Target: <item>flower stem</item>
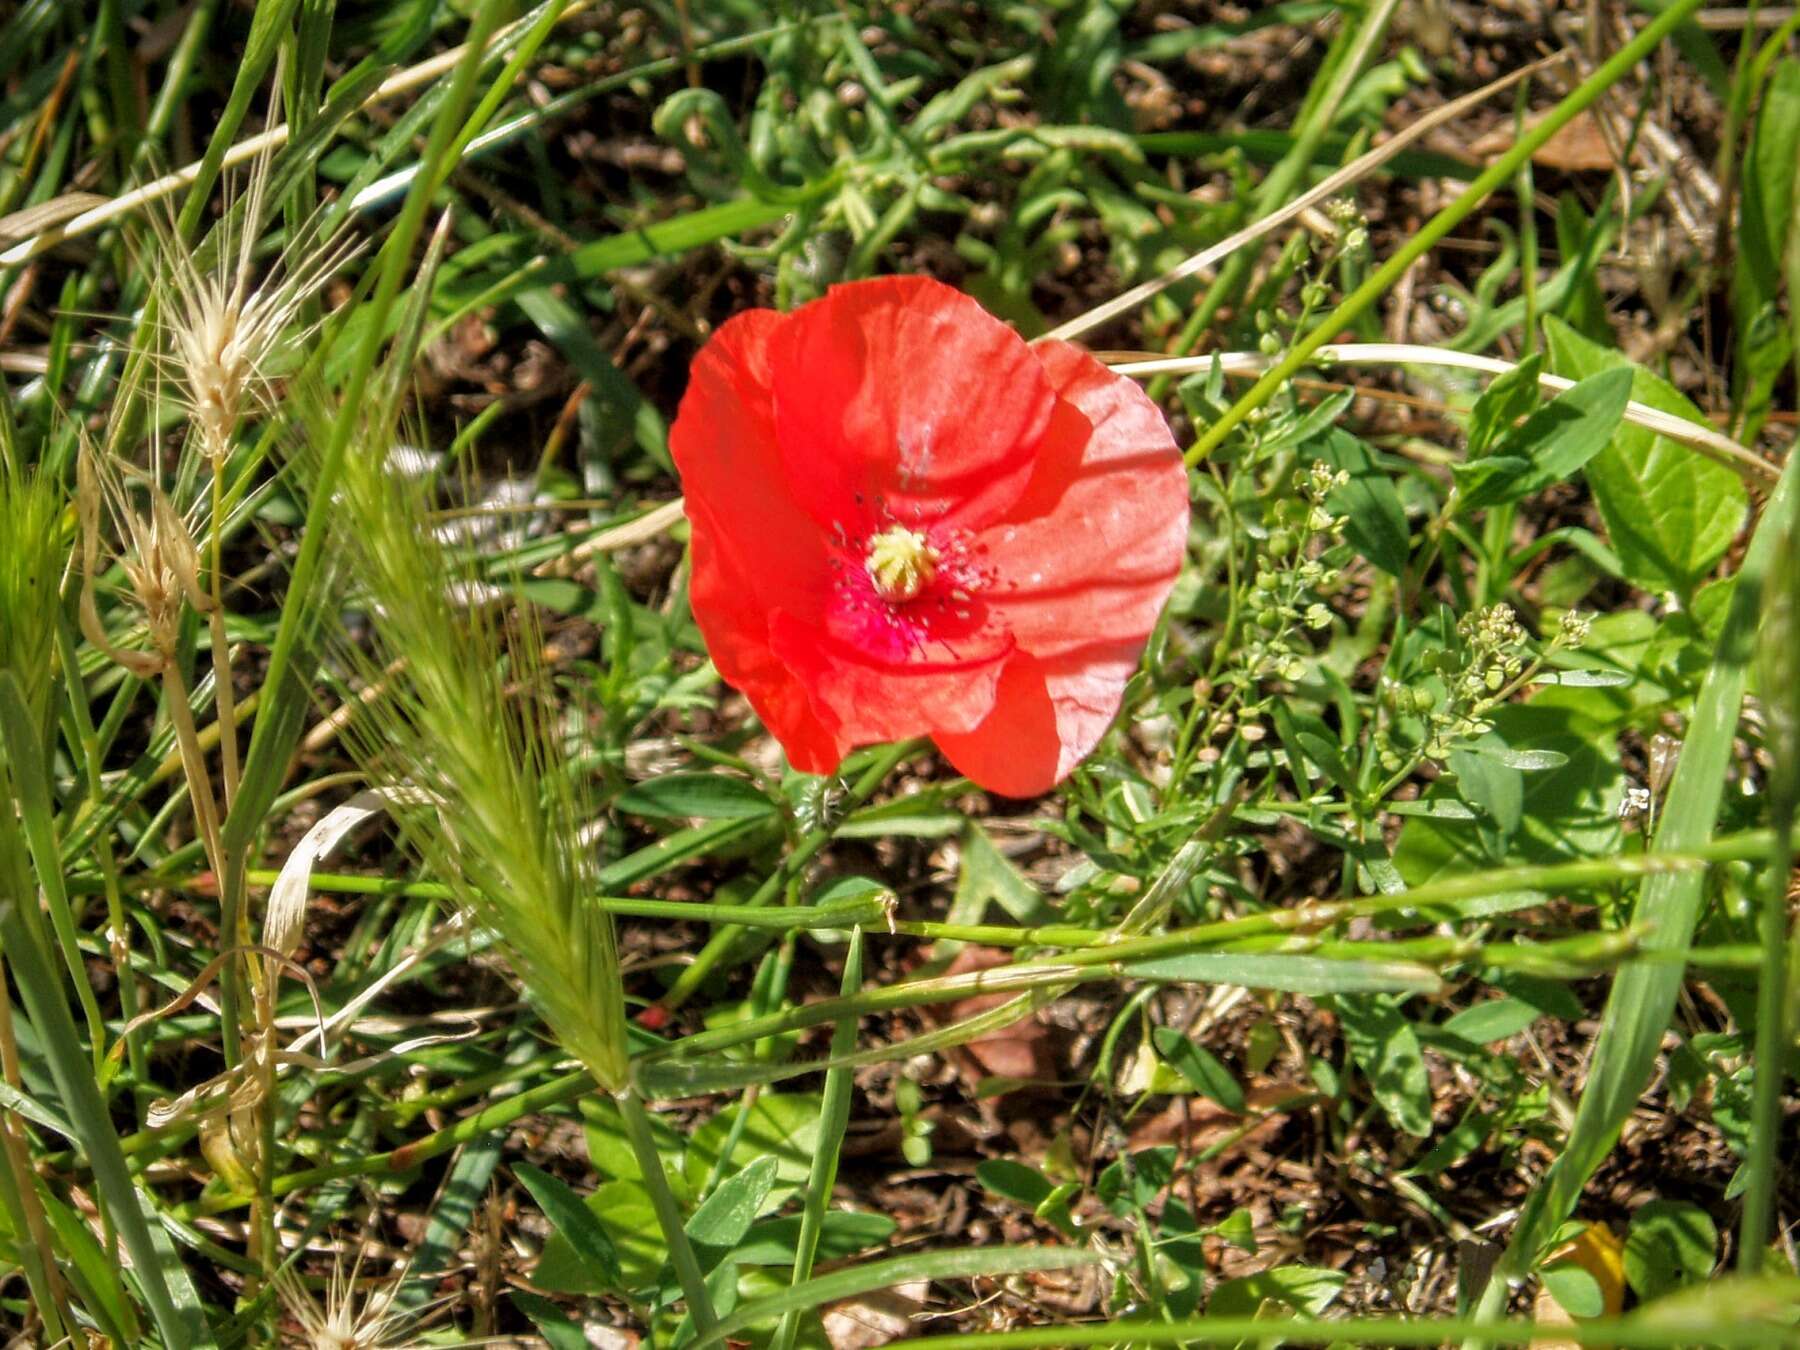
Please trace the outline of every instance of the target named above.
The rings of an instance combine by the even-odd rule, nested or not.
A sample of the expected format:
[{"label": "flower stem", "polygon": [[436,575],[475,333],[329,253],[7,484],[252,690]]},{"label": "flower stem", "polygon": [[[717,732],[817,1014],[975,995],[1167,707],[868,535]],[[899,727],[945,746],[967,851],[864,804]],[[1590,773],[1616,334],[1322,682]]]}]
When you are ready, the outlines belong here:
[{"label": "flower stem", "polygon": [[239,755],[235,703],[229,645],[226,635],[222,579],[223,485],[221,467],[215,463],[212,475],[212,510],[209,625],[212,663],[215,677],[214,690],[216,723],[219,728],[224,809],[228,814],[235,800],[239,776]]},{"label": "flower stem", "polygon": [[678,1279],[682,1287],[695,1329],[703,1335],[711,1331],[717,1323],[696,1254],[686,1232],[679,1206],[670,1187],[651,1130],[649,1116],[635,1090],[628,1090],[615,1097]]}]

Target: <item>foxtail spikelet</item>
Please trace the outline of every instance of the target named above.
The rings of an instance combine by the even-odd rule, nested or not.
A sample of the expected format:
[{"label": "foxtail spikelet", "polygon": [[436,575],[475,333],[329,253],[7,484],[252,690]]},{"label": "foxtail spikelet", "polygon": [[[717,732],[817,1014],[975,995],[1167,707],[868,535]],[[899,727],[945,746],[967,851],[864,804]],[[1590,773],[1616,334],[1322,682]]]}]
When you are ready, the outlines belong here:
[{"label": "foxtail spikelet", "polygon": [[390,470],[391,434],[371,432],[349,453],[340,500],[341,556],[356,596],[374,615],[372,649],[348,654],[368,682],[385,681],[385,691],[351,724],[346,740],[373,783],[410,783],[430,805],[395,808],[402,836],[477,919],[500,935],[524,990],[564,1047],[610,1092],[627,1084],[626,1023],[611,916],[590,902],[596,891],[594,854],[582,841],[583,796],[558,743],[537,637],[523,612],[511,641],[502,629],[502,605],[465,603],[475,579],[452,562],[429,528],[426,488]]},{"label": "foxtail spikelet", "polygon": [[[176,509],[152,474],[144,479],[145,503],[135,504],[126,480],[131,471],[107,451],[84,442],[78,460],[77,502],[82,529],[83,588],[79,607],[82,633],[108,657],[144,678],[156,674],[175,658],[184,607],[207,610],[211,604],[200,583],[198,523]],[[102,570],[103,539],[117,537],[123,545],[115,557],[126,579],[128,595],[142,615],[153,653],[119,648],[111,641],[100,619],[94,597],[94,583]],[[103,509],[112,528],[109,532],[102,525]]]},{"label": "foxtail spikelet", "polygon": [[46,715],[55,663],[56,635],[61,586],[70,561],[72,537],[64,515],[65,500],[54,480],[20,464],[7,438],[0,438],[0,669],[13,672],[30,708],[39,715]]},{"label": "foxtail spikelet", "polygon": [[[322,212],[297,228],[259,277],[255,255],[270,225],[270,156],[266,151],[251,162],[241,190],[227,193],[227,208],[205,244],[198,251],[187,246],[173,220],[150,216],[157,240],[152,267],[160,295],[158,330],[161,368],[173,375],[200,450],[215,465],[227,458],[236,430],[247,418],[273,410],[277,382],[291,367],[290,354],[304,349],[316,323],[302,322],[308,304],[355,253],[359,242],[353,236],[321,232]],[[270,124],[280,121],[279,75],[270,102]]]}]

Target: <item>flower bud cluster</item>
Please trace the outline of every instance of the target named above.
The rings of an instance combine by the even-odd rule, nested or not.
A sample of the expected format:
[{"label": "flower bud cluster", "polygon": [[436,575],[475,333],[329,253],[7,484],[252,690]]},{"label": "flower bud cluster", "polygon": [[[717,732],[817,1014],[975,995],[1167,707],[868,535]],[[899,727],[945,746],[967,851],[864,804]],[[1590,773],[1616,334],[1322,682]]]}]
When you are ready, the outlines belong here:
[{"label": "flower bud cluster", "polygon": [[1339,258],[1350,261],[1361,261],[1369,255],[1370,244],[1367,220],[1353,200],[1348,198],[1337,198],[1326,204],[1323,212],[1337,229],[1337,253]]},{"label": "flower bud cluster", "polygon": [[1279,504],[1245,603],[1249,627],[1240,666],[1247,682],[1276,677],[1293,682],[1303,677],[1312,648],[1304,632],[1328,629],[1334,615],[1319,597],[1338,584],[1342,571],[1320,556],[1342,541],[1343,521],[1327,504],[1329,495],[1348,481],[1348,474],[1316,461],[1301,474],[1299,498]]},{"label": "flower bud cluster", "polygon": [[[1388,680],[1382,691],[1382,701],[1392,717],[1424,719],[1426,731],[1421,755],[1441,762],[1457,744],[1477,738],[1492,729],[1491,711],[1534,677],[1542,664],[1542,655],[1533,652],[1531,639],[1510,604],[1498,603],[1464,616],[1457,624],[1458,648],[1437,654],[1427,662],[1442,683],[1442,694],[1428,684]],[[1544,651],[1578,648],[1588,637],[1590,617],[1569,610],[1562,615]],[[1391,723],[1378,732],[1378,757],[1385,770],[1398,771],[1408,758],[1392,741]]]}]

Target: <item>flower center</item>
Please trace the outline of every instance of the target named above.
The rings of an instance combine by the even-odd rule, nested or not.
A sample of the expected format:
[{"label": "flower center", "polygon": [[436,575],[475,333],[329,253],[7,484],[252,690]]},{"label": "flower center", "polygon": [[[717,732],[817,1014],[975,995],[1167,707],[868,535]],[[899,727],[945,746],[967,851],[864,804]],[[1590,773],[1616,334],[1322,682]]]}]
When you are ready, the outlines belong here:
[{"label": "flower center", "polygon": [[883,599],[892,603],[902,603],[916,598],[936,578],[939,559],[938,551],[930,544],[924,534],[899,525],[895,525],[870,538],[864,564],[877,592]]}]

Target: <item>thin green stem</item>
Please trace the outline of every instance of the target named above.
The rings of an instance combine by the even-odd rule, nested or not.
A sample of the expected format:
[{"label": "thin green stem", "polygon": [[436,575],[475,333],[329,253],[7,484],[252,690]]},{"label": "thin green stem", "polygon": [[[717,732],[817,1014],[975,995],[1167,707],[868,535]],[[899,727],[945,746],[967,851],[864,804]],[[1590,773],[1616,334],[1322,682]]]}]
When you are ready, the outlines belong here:
[{"label": "thin green stem", "polygon": [[[9,955],[13,975],[37,1035],[71,1127],[86,1154],[110,1221],[117,1227],[146,1303],[166,1345],[210,1346],[214,1343],[183,1271],[157,1247],[90,1066],[80,1051],[80,1039],[42,934],[33,932],[26,915],[35,913],[34,897],[16,896],[0,907],[0,943]],[[171,1282],[187,1292],[179,1307],[171,1292]]]},{"label": "thin green stem", "polygon": [[679,1206],[670,1187],[643,1102],[635,1091],[626,1091],[615,1098],[678,1279],[688,1304],[689,1315],[701,1335],[711,1332],[717,1323],[696,1254],[688,1237]]},{"label": "thin green stem", "polygon": [[1760,922],[1761,951],[1755,1045],[1755,1073],[1744,1207],[1741,1221],[1738,1269],[1745,1276],[1761,1275],[1766,1263],[1773,1224],[1778,1159],[1782,1130],[1782,1098],[1787,1079],[1788,893],[1792,875],[1793,813],[1790,806],[1776,822]]},{"label": "thin green stem", "polygon": [[[817,1246],[837,1173],[843,1141],[850,1114],[853,1077],[847,1069],[835,1068],[826,1073],[821,1101],[819,1134],[809,1173],[790,1284],[795,1286],[811,1278]],[[840,988],[842,996],[851,997],[861,985],[863,964],[863,934],[860,928],[852,935]],[[855,1049],[857,1023],[854,1017],[841,1018],[834,1027],[831,1051],[834,1058],[844,1058]],[[792,1350],[800,1325],[800,1310],[786,1312],[771,1343],[771,1350]]]},{"label": "thin green stem", "polygon": [[[1330,129],[1343,102],[1386,31],[1396,5],[1392,0],[1384,0],[1366,10],[1356,31],[1343,37],[1344,46],[1323,95],[1303,110],[1292,147],[1256,189],[1252,218],[1264,217],[1287,202],[1304,173],[1312,168],[1319,147]],[[1250,273],[1255,254],[1241,249],[1227,260],[1170,349],[1178,353],[1190,352],[1220,310],[1237,297]],[[1160,399],[1166,391],[1168,377],[1160,377],[1150,386],[1151,397]]]},{"label": "thin green stem", "polygon": [[[362,328],[328,439],[320,457],[301,541],[263,683],[271,695],[255,719],[245,772],[248,779],[255,764],[272,777],[272,770],[257,763],[266,758],[285,762],[298,722],[282,704],[309,699],[309,678],[291,669],[308,622],[327,533],[326,521],[337,508],[336,495],[350,441],[364,424],[360,413],[388,327],[386,321],[399,295],[432,198],[447,175],[485,56],[487,42],[501,21],[502,0],[483,0],[471,21],[465,54],[453,72],[450,86],[421,158],[421,167],[381,253],[378,280],[368,305],[371,319]],[[235,810],[227,824],[227,850],[235,854],[245,848],[261,821],[241,821]]]},{"label": "thin green stem", "polygon": [[[1726,1350],[1755,1350],[1792,1345],[1793,1326],[1776,1322],[1721,1319],[1717,1305],[1710,1303],[1688,1314],[1664,1313],[1654,1321],[1639,1317],[1602,1317],[1569,1323],[1510,1322],[1487,1318],[1282,1318],[1273,1332],[1269,1320],[1257,1318],[1203,1318],[1176,1322],[1116,1321],[1004,1332],[955,1334],[936,1338],[942,1350],[1039,1350],[1043,1347],[1228,1345],[1280,1343],[1295,1345],[1437,1346],[1461,1337],[1481,1338],[1488,1344],[1521,1346],[1552,1341],[1625,1350],[1679,1350],[1702,1344]],[[1782,1288],[1761,1286],[1768,1301],[1785,1305]]]}]

